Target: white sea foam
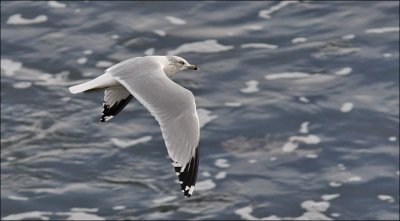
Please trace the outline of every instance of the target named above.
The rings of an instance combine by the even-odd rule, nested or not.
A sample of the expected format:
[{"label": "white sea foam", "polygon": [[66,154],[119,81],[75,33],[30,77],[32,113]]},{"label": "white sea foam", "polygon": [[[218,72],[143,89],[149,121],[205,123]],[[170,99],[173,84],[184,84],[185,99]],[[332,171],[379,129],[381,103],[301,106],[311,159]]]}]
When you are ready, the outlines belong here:
[{"label": "white sea foam", "polygon": [[299,143],[312,144],[316,144],[320,143],[320,139],[318,136],[310,134],[311,135],[305,136],[294,136],[290,137],[288,142],[286,142],[282,148],[282,151],[285,152],[291,152],[298,148]]},{"label": "white sea foam", "polygon": [[350,40],[355,38],[355,35],[353,34],[350,34],[342,36],[342,39],[346,40]]},{"label": "white sea foam", "polygon": [[113,39],[119,39],[119,35],[115,34],[110,37]]},{"label": "white sea foam", "polygon": [[299,1],[282,1],[277,4],[278,5],[273,6],[270,8],[266,10],[263,10],[259,11],[259,17],[267,19],[271,18],[271,14],[285,7],[290,4],[296,3]]},{"label": "white sea foam", "polygon": [[257,160],[255,159],[251,159],[247,161],[251,164],[253,164],[257,162]]},{"label": "white sea foam", "polygon": [[320,143],[320,138],[318,136],[314,135],[307,135],[309,136],[304,137],[306,136],[293,136],[289,138],[290,141],[295,142],[302,142],[306,144],[316,144]]},{"label": "white sea foam", "polygon": [[394,202],[394,198],[392,196],[386,195],[378,195],[377,198],[382,201],[385,201],[390,203]]},{"label": "white sea foam", "polygon": [[349,178],[348,177],[347,182],[357,182],[362,180],[362,178],[358,176],[354,176]]},{"label": "white sea foam", "polygon": [[344,164],[338,164],[337,167],[341,170],[346,170],[346,166],[345,168]]},{"label": "white sea foam", "polygon": [[12,161],[16,160],[16,157],[11,157],[13,156],[5,158],[8,160],[6,161]]},{"label": "white sea foam", "polygon": [[56,212],[55,214],[59,216],[67,216],[69,217],[65,219],[67,220],[105,220],[105,218],[98,216],[97,215],[84,212],[75,212],[71,211],[73,212]]},{"label": "white sea foam", "polygon": [[218,43],[216,39],[212,39],[210,40],[200,41],[198,42],[186,43],[180,46],[176,49],[174,50],[168,51],[168,55],[176,55],[182,53],[192,52],[201,53],[215,53],[230,50],[234,48],[234,46],[228,45],[223,45]]},{"label": "white sea foam", "polygon": [[275,73],[267,75],[264,77],[268,80],[282,79],[293,78],[302,78],[312,76],[308,73],[298,72],[284,72],[282,73]]},{"label": "white sea foam", "polygon": [[106,68],[110,67],[115,63],[108,61],[99,61],[96,63],[96,67],[101,68]]},{"label": "white sea foam", "polygon": [[20,62],[15,61],[8,59],[1,59],[1,69],[4,70],[4,74],[7,76],[13,76],[16,72],[22,68],[22,63]]},{"label": "white sea foam", "polygon": [[307,41],[307,38],[302,37],[298,37],[291,40],[293,41],[291,41],[293,44],[302,43]]},{"label": "white sea foam", "polygon": [[219,173],[215,175],[215,179],[222,179],[226,178],[226,174],[228,174],[224,171],[223,171],[219,172]]},{"label": "white sea foam", "polygon": [[379,34],[391,32],[399,32],[399,27],[382,27],[384,28],[369,29],[365,30],[365,33],[372,34]]},{"label": "white sea foam", "polygon": [[389,141],[394,142],[398,139],[394,136],[392,136],[388,138]]},{"label": "white sea foam", "polygon": [[310,200],[306,200],[301,203],[301,207],[306,210],[312,212],[324,212],[330,207],[330,203],[325,201],[317,202]]},{"label": "white sea foam", "polygon": [[97,208],[85,208],[73,207],[75,208],[71,208],[70,211],[77,212],[89,212],[93,213],[98,212],[99,209]]},{"label": "white sea foam", "polygon": [[11,214],[7,216],[0,218],[3,220],[16,220],[33,219],[48,220],[51,218],[47,217],[53,213],[51,212],[33,211],[29,211],[31,212],[26,212],[14,214]]},{"label": "white sea foam", "polygon": [[77,63],[80,64],[84,64],[89,60],[85,57],[80,57],[82,58],[77,59]]},{"label": "white sea foam", "polygon": [[340,109],[341,112],[345,113],[350,112],[353,108],[354,106],[352,102],[345,102]]},{"label": "white sea foam", "polygon": [[214,164],[216,166],[222,168],[226,168],[230,167],[230,166],[229,162],[225,159],[220,158],[222,159],[217,159]]},{"label": "white sea foam", "polygon": [[392,57],[393,55],[390,53],[385,53],[384,52],[383,57],[388,58]]},{"label": "white sea foam", "polygon": [[154,30],[153,32],[158,35],[162,37],[166,36],[166,32],[162,30]]},{"label": "white sea foam", "polygon": [[122,205],[116,205],[118,206],[114,206],[113,209],[114,210],[122,210],[126,209],[126,206]]},{"label": "white sea foam", "polygon": [[327,201],[329,201],[336,198],[340,196],[340,194],[326,194],[321,196],[322,200]]},{"label": "white sea foam", "polygon": [[111,138],[110,141],[115,145],[121,148],[125,148],[130,147],[136,145],[140,143],[144,143],[150,141],[152,138],[152,136],[146,136],[131,140],[124,140],[117,138]]},{"label": "white sea foam", "polygon": [[305,122],[303,122],[300,127],[299,132],[304,134],[308,133],[308,128],[309,122],[307,121]]},{"label": "white sea foam", "polygon": [[82,52],[84,53],[82,54],[89,55],[93,53],[93,51],[91,50],[86,50]]},{"label": "white sea foam", "polygon": [[310,100],[307,98],[303,96],[301,96],[300,98],[299,96],[299,101],[303,102],[304,103],[309,103]]},{"label": "white sea foam", "polygon": [[24,197],[11,195],[7,197],[10,199],[20,201],[26,201],[29,199],[26,197]]},{"label": "white sea foam", "polygon": [[103,60],[96,62],[96,67],[101,68],[107,68],[113,65],[115,63],[108,61]]},{"label": "white sea foam", "polygon": [[331,213],[331,216],[334,217],[339,217],[340,215],[340,213]]},{"label": "white sea foam", "polygon": [[202,176],[209,177],[212,175],[207,171],[203,171],[205,172],[202,172]]},{"label": "white sea foam", "polygon": [[275,157],[270,157],[270,161],[276,161],[277,158]]},{"label": "white sea foam", "polygon": [[154,54],[155,48],[149,48],[145,50],[144,53],[146,56],[150,56]]},{"label": "white sea foam", "polygon": [[242,43],[241,48],[258,48],[271,49],[275,49],[279,47],[276,45],[269,44],[263,43],[246,43],[248,44],[243,44]]},{"label": "white sea foam", "polygon": [[37,193],[44,193],[59,194],[63,194],[70,191],[87,191],[89,192],[92,188],[93,187],[89,187],[87,184],[79,183],[71,183],[73,184],[69,184],[63,187],[53,188],[37,188],[32,190],[32,192]]},{"label": "white sea foam", "polygon": [[154,203],[159,204],[165,203],[176,199],[178,197],[174,196],[167,196],[167,197],[156,199],[153,200]]},{"label": "white sea foam", "polygon": [[210,115],[211,111],[207,110],[203,108],[197,108],[197,112],[199,119],[200,128],[204,127],[205,125],[218,117],[218,115]]},{"label": "white sea foam", "polygon": [[225,106],[232,107],[238,107],[242,106],[242,103],[238,102],[225,102],[225,104],[224,102]]},{"label": "white sea foam", "polygon": [[182,25],[186,24],[186,21],[180,18],[179,18],[172,16],[166,16],[165,19],[166,19],[173,24],[178,25]]},{"label": "white sea foam", "polygon": [[318,158],[318,155],[314,154],[307,154],[306,157],[312,159]]},{"label": "white sea foam", "polygon": [[335,72],[336,75],[347,75],[351,73],[352,72],[352,68],[350,67],[345,67]]},{"label": "white sea foam", "polygon": [[305,211],[301,216],[293,218],[288,218],[286,219],[293,220],[332,220],[332,219],[323,214],[319,212],[311,211]]},{"label": "white sea foam", "polygon": [[340,169],[338,170],[346,170],[346,166],[345,168],[344,164],[340,163],[336,166]]},{"label": "white sea foam", "polygon": [[246,82],[247,87],[239,90],[243,93],[254,93],[259,91],[258,84],[259,82],[255,80],[251,80]]},{"label": "white sea foam", "polygon": [[322,201],[323,202],[316,202],[309,200],[308,200],[301,203],[301,207],[307,211],[303,213],[303,214],[297,217],[279,217],[275,215],[271,215],[267,217],[259,218],[252,215],[251,214],[253,210],[252,206],[248,206],[235,210],[235,214],[239,215],[241,219],[246,220],[333,220],[320,212],[324,212],[330,207],[330,203]]},{"label": "white sea foam", "polygon": [[14,89],[15,88],[22,89],[31,87],[32,83],[30,82],[29,82],[23,81],[25,82],[20,82],[13,84]]},{"label": "white sea foam", "polygon": [[248,30],[254,30],[255,31],[264,29],[262,28],[264,27],[257,25],[250,25],[243,27]]},{"label": "white sea foam", "polygon": [[212,189],[216,187],[216,185],[211,179],[207,179],[196,183],[196,190],[202,191],[203,190],[208,190]]},{"label": "white sea foam", "polygon": [[48,4],[50,7],[55,8],[65,8],[66,6],[66,4],[55,1],[49,1]]},{"label": "white sea foam", "polygon": [[241,219],[246,220],[259,220],[258,218],[251,215],[251,213],[253,210],[251,206],[248,206],[235,210],[235,212],[233,212],[241,217]]},{"label": "white sea foam", "polygon": [[45,15],[40,15],[32,19],[26,19],[21,16],[21,14],[13,14],[15,15],[10,16],[7,21],[6,23],[8,24],[15,25],[24,25],[35,24],[42,23],[47,21],[47,16]]},{"label": "white sea foam", "polygon": [[333,181],[328,184],[332,187],[340,187],[342,184],[339,182],[338,182]]},{"label": "white sea foam", "polygon": [[294,143],[290,141],[286,142],[282,148],[282,151],[285,152],[291,152],[298,148],[298,143]]}]

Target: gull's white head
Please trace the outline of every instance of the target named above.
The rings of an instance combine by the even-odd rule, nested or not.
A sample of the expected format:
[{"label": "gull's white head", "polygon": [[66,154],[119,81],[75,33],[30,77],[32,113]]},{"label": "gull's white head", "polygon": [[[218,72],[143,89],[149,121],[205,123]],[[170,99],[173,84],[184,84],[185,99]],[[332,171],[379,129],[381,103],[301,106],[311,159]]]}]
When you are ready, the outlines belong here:
[{"label": "gull's white head", "polygon": [[164,67],[164,71],[166,75],[170,78],[174,77],[174,75],[184,70],[188,69],[199,70],[199,69],[197,66],[189,64],[186,60],[178,56],[166,56],[167,60],[168,60],[168,64]]}]

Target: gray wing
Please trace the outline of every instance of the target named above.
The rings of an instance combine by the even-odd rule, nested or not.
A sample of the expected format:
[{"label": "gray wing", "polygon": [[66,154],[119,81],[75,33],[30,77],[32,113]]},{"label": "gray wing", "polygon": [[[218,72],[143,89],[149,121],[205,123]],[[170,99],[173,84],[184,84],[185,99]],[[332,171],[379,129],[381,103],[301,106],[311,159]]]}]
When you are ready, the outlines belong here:
[{"label": "gray wing", "polygon": [[180,86],[168,78],[163,71],[162,66],[157,60],[146,57],[147,58],[137,59],[107,70],[117,81],[121,84],[141,103],[147,108],[156,119],[160,125],[163,137],[171,160],[185,196],[189,197],[192,195],[197,177],[199,157],[198,147],[200,131],[199,124],[194,97],[190,91]]},{"label": "gray wing", "polygon": [[101,120],[99,121],[103,122],[107,121],[111,119],[119,113],[130,101],[133,97],[129,91],[123,87],[114,88],[116,87],[108,89],[105,90],[103,108],[103,112],[101,116]]}]

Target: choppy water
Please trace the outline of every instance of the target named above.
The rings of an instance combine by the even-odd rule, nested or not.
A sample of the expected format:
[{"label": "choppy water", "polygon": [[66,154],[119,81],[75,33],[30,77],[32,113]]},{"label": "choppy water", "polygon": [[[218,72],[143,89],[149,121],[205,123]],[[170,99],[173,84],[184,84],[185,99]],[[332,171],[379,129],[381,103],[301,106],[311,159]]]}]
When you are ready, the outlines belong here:
[{"label": "choppy water", "polygon": [[[268,219],[399,219],[399,2],[393,2],[171,2],[1,2],[1,219]],[[102,107],[102,94],[69,95],[68,87],[99,75],[107,67],[132,56],[176,54],[201,67],[199,72],[184,71],[174,79],[195,94],[201,122],[201,156],[197,188],[192,198],[185,199],[179,189],[156,121],[136,100],[115,118],[103,125],[98,122]]]}]

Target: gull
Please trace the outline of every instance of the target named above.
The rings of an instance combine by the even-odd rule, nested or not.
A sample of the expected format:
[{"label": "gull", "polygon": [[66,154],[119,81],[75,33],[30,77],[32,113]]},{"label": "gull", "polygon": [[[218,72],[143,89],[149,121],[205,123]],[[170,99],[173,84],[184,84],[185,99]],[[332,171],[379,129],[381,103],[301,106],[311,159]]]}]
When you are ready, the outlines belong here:
[{"label": "gull", "polygon": [[185,59],[177,56],[148,56],[144,57],[136,57],[128,59],[112,66],[104,71],[105,73],[94,79],[81,84],[69,87],[69,91],[74,94],[82,92],[98,92],[104,90],[104,95],[103,112],[100,121],[105,122],[111,119],[119,113],[129,102],[134,97],[152,114],[159,123],[165,144],[180,185],[185,197],[190,197],[193,193],[196,181],[199,162],[199,143],[200,131],[198,115],[197,116],[195,100],[192,92],[184,88],[171,80],[177,73],[187,69],[199,70],[197,66],[189,64]]}]

